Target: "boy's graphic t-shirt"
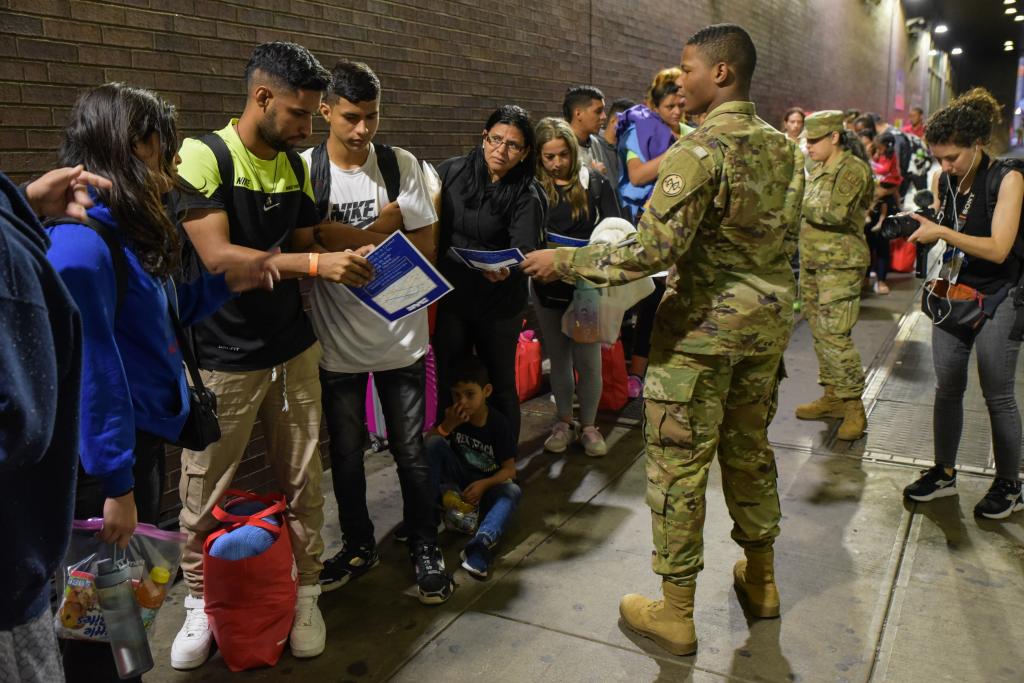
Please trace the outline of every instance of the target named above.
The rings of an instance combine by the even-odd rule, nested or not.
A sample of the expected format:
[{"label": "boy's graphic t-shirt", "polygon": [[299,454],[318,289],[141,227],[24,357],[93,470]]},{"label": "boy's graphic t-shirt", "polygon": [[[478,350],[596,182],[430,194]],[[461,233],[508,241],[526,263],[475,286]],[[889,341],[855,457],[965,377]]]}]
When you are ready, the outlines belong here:
[{"label": "boy's graphic t-shirt", "polygon": [[[425,308],[395,323],[388,323],[360,303],[344,285],[318,279],[314,281],[311,298],[313,327],[322,346],[321,367],[330,372],[355,373],[392,370],[409,366],[425,354],[428,347],[428,320]],[[371,143],[367,161],[360,168],[345,170],[331,163],[330,220],[365,229],[375,221],[388,201],[386,186],[378,166],[375,149]],[[401,181],[398,202],[406,232],[431,226],[437,218],[422,169],[414,156],[406,150],[395,147]],[[311,164],[312,148],[301,154]]]},{"label": "boy's graphic t-shirt", "polygon": [[510,427],[505,417],[493,409],[488,409],[488,421],[482,428],[467,422],[454,429],[449,436],[449,441],[455,451],[467,467],[478,472],[483,478],[492,474],[499,469],[503,461],[515,458],[516,447],[512,440]]}]

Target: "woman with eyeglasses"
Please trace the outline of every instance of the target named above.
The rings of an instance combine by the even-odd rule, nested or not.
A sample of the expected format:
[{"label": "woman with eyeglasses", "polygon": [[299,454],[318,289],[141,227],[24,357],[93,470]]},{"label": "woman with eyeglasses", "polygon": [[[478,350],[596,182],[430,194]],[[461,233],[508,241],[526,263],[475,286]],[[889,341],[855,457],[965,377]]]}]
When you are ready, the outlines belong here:
[{"label": "woman with eyeglasses", "polygon": [[515,352],[527,299],[527,278],[516,268],[485,272],[470,268],[452,252],[452,248],[492,251],[518,247],[524,254],[540,247],[546,201],[534,178],[537,154],[532,123],[526,110],[516,105],[504,105],[493,112],[487,120],[479,144],[466,154],[441,163],[437,169],[442,182],[438,268],[455,289],[440,301],[433,340],[438,370],[439,416],[451,402],[449,375],[454,365],[474,351],[487,368],[493,389],[491,403],[509,422],[515,442],[519,441],[520,413],[515,381]]},{"label": "woman with eyeglasses", "polygon": [[[623,112],[618,121],[618,148],[623,170],[619,183],[619,191],[624,217],[637,224],[647,201],[652,194],[662,158],[676,141],[694,130],[681,121],[683,100],[677,83],[683,72],[676,66],[661,71],[655,76],[647,93],[646,101]],[[624,334],[624,341],[630,342],[631,352],[628,381],[628,394],[631,399],[642,395],[655,313],[665,291],[665,277],[654,277],[655,291],[635,307],[635,321],[631,340]]]},{"label": "woman with eyeglasses", "polygon": [[940,162],[942,173],[932,181],[939,222],[913,214],[920,227],[908,238],[911,243],[931,244],[943,239],[948,247],[940,277],[960,289],[959,294],[981,295],[984,314],[981,327],[947,329],[932,325],[932,351],[936,380],[932,427],[936,464],[903,490],[906,498],[920,503],[957,494],[955,467],[964,424],[964,400],[972,348],[976,357],[978,376],[989,415],[996,474],[988,493],[974,506],[974,516],[1000,520],[1024,508],[1020,478],[1022,426],[1015,394],[1016,367],[1021,342],[1009,338],[1019,312],[1014,307],[1013,287],[1020,288],[1024,257],[1021,233],[1024,181],[1018,161],[991,158],[985,149],[995,125],[1000,122],[1000,105],[989,92],[979,87],[963,95],[928,119],[924,135],[931,152]]}]

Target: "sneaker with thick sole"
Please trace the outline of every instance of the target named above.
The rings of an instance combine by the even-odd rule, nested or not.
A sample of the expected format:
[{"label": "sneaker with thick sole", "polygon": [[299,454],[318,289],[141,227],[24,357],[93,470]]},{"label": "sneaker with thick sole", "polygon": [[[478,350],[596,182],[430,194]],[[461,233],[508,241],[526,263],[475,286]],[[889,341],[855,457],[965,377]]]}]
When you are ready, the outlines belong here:
[{"label": "sneaker with thick sole", "polygon": [[956,471],[951,475],[946,475],[944,466],[936,465],[929,469],[922,470],[919,479],[904,488],[903,494],[906,498],[918,502],[927,502],[938,498],[957,495],[956,482]]},{"label": "sneaker with thick sole", "polygon": [[318,605],[318,599],[321,594],[321,587],[317,585],[298,586],[294,619],[289,639],[289,644],[292,655],[298,658],[305,658],[316,657],[324,651],[326,640],[326,626]]},{"label": "sneaker with thick sole", "polygon": [[472,577],[482,580],[487,578],[490,564],[490,557],[489,544],[485,537],[476,536],[469,542],[461,552],[460,556],[462,561],[461,565]]},{"label": "sneaker with thick sole", "polygon": [[420,602],[428,605],[445,603],[451,596],[454,588],[454,583],[451,576],[447,573],[443,556],[437,544],[418,544],[411,552],[412,559],[414,566]]},{"label": "sneaker with thick sole", "polygon": [[372,546],[361,546],[350,548],[346,543],[340,552],[325,561],[319,579],[320,587],[325,593],[339,588],[354,579],[364,574],[379,563],[379,556]]},{"label": "sneaker with thick sole", "polygon": [[558,420],[553,426],[550,434],[544,443],[544,449],[553,453],[561,453],[565,452],[569,445],[577,439],[575,425],[567,423],[562,420]]},{"label": "sneaker with thick sole", "polygon": [[184,605],[186,611],[185,622],[175,637],[171,649],[171,664],[174,669],[181,670],[190,670],[200,667],[209,657],[212,641],[212,635],[205,610],[205,603],[203,598],[197,598],[190,595],[185,598]]},{"label": "sneaker with thick sole", "polygon": [[596,426],[588,426],[583,428],[580,437],[580,441],[584,449],[586,455],[590,457],[601,457],[607,454],[607,445],[603,437]]},{"label": "sneaker with thick sole", "polygon": [[1024,510],[1024,498],[1022,498],[1022,488],[1020,483],[1001,478],[996,478],[984,498],[975,506],[974,511],[975,516],[990,519],[1004,519],[1008,517],[1014,512]]}]

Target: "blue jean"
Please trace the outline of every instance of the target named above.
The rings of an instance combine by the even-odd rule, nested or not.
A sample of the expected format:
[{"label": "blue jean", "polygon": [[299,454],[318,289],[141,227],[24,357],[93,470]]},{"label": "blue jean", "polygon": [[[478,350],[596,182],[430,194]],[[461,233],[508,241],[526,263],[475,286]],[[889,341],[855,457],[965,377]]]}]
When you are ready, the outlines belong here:
[{"label": "blue jean", "polygon": [[[483,495],[479,506],[481,517],[477,532],[477,538],[481,536],[488,547],[493,547],[498,541],[517,506],[521,497],[521,488],[514,482],[510,480],[490,487]],[[459,457],[446,439],[435,435],[427,439],[426,446],[427,459],[430,463],[434,486],[438,496],[445,490],[454,489],[460,492],[473,482],[483,478],[479,473],[467,467]]]}]

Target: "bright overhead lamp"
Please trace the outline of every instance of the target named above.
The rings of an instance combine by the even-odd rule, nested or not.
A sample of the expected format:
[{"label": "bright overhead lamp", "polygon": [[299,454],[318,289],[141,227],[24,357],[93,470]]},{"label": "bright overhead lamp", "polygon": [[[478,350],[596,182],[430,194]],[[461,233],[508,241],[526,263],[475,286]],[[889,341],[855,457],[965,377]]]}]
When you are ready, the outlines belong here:
[{"label": "bright overhead lamp", "polygon": [[1014,5],[1016,0],[1004,0],[1004,5]]},{"label": "bright overhead lamp", "polygon": [[951,54],[954,56],[958,56],[964,53],[961,47],[955,47],[951,50]]},{"label": "bright overhead lamp", "polygon": [[934,28],[934,33],[938,34],[942,34],[948,32],[948,26],[944,24],[939,24]]},{"label": "bright overhead lamp", "polygon": [[1004,42],[1004,46],[1007,45],[1012,45],[1014,41],[1009,39],[1005,41]]},{"label": "bright overhead lamp", "polygon": [[1024,15],[1019,14],[1014,17],[1014,22],[1019,22],[1024,21]]},{"label": "bright overhead lamp", "polygon": [[938,55],[939,51],[935,49],[930,49],[928,54],[933,57]]},{"label": "bright overhead lamp", "polygon": [[1016,8],[1011,6],[1012,7],[1007,7],[1005,10],[1005,14],[1010,15],[1016,14],[1017,13],[1017,9]]}]

